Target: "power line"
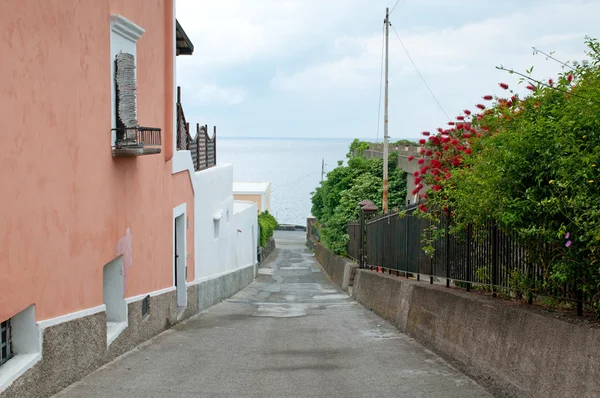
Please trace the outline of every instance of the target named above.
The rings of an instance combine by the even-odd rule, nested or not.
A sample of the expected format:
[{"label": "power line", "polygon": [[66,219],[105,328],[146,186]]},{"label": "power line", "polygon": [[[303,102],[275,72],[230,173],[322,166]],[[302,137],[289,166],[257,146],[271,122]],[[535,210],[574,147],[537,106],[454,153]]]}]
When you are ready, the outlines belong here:
[{"label": "power line", "polygon": [[392,9],[389,14],[390,17],[391,15],[395,9],[399,2],[399,0],[397,0],[395,4],[392,8]]},{"label": "power line", "polygon": [[379,98],[377,126],[376,141],[378,144],[378,140],[380,125],[381,105],[382,97],[383,75],[384,52],[384,38],[385,40],[384,34],[385,36],[384,29],[384,25],[382,25],[382,49],[381,53],[380,74],[380,87]]},{"label": "power line", "polygon": [[294,184],[299,181],[307,177],[317,174],[321,173],[321,170],[318,171],[310,173],[308,173],[291,182],[277,186],[273,189],[272,190],[271,192],[275,192],[278,189],[282,187],[288,186]]},{"label": "power line", "polygon": [[453,121],[452,120],[446,112],[439,101],[434,94],[421,73],[410,55],[408,51],[394,27],[390,24],[393,30],[401,44],[408,57],[421,79],[431,95],[436,102],[439,107],[448,119],[449,121]]}]

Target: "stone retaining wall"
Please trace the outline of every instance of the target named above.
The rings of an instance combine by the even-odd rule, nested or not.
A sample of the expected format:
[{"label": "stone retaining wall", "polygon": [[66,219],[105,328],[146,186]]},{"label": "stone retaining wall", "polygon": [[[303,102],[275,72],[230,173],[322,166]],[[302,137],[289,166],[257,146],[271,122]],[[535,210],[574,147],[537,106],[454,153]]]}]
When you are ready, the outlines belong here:
[{"label": "stone retaining wall", "polygon": [[[359,269],[356,274],[352,291],[353,298],[382,317],[390,321],[401,331],[413,337],[448,360],[479,381],[497,396],[522,397],[600,397],[600,328],[595,328],[579,323],[572,323],[526,306],[512,302],[463,291]],[[321,265],[340,286],[340,262],[347,261],[335,256],[325,248],[320,247],[314,251]]]}]

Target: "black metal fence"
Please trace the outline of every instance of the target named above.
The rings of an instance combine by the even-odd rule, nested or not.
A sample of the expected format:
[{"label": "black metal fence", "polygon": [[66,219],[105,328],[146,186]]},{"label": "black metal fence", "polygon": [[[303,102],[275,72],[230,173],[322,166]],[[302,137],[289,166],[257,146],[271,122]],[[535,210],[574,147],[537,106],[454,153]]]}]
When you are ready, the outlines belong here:
[{"label": "black metal fence", "polygon": [[[480,227],[469,227],[455,233],[448,233],[450,226],[447,218],[443,218],[439,224],[433,223],[429,220],[419,217],[409,210],[405,215],[390,213],[372,218],[365,223],[365,247],[363,255],[364,266],[407,276],[414,275],[419,279],[424,276],[429,277],[432,284],[435,278],[444,281],[448,287],[453,280],[470,291],[472,284],[486,285],[495,292],[499,290],[518,290],[527,291],[531,303],[533,294],[550,295],[564,300],[576,301],[580,313],[584,298],[574,284],[550,289],[542,284],[546,277],[547,264],[557,248],[546,244],[528,245],[527,248],[520,244],[515,234],[510,231],[504,231],[491,221]],[[350,257],[356,258],[356,247],[360,245],[360,225],[351,222],[348,226],[349,242],[347,248]]]},{"label": "black metal fence", "polygon": [[347,253],[349,257],[355,260],[359,260],[360,246],[360,223],[356,222],[351,222],[353,223],[348,223],[347,232],[349,236],[349,240],[347,248]]}]

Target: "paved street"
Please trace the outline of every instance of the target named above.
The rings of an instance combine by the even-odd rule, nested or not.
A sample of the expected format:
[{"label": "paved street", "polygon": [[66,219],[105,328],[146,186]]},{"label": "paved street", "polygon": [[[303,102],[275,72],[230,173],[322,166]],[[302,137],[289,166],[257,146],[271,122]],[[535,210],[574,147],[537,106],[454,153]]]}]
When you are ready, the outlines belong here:
[{"label": "paved street", "polygon": [[179,325],[95,372],[58,395],[64,397],[393,397],[489,397],[483,388],[428,350],[349,298],[320,271],[311,252],[304,245],[305,232],[277,232],[278,249],[263,266],[256,281],[232,298]]}]

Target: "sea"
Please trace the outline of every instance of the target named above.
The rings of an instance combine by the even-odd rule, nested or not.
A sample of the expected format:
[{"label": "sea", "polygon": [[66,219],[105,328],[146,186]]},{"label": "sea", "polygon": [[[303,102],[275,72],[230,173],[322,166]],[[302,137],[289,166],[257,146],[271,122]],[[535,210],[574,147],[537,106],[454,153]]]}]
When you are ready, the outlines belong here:
[{"label": "sea", "polygon": [[306,218],[311,214],[311,194],[320,184],[322,176],[322,163],[324,162],[325,179],[327,172],[337,167],[338,161],[345,161],[348,149],[353,139],[348,138],[338,139],[256,138],[235,138],[219,137],[217,141],[217,164],[233,163],[233,177],[235,182],[271,182],[271,212],[281,224],[306,225]]}]

